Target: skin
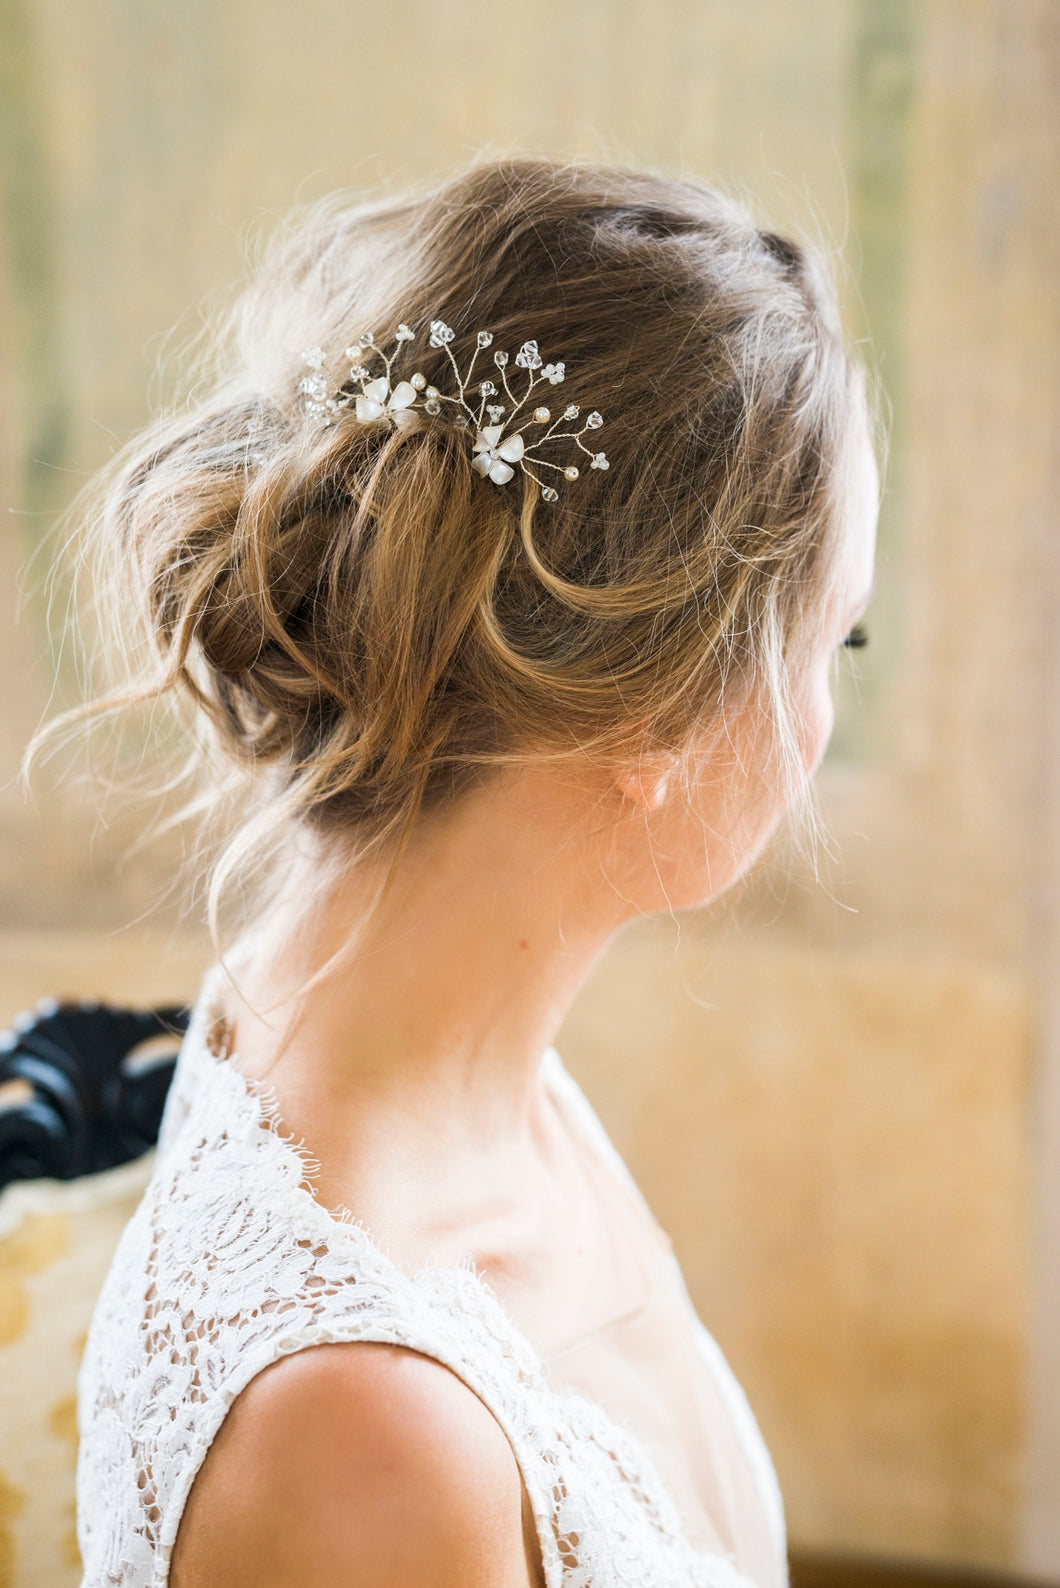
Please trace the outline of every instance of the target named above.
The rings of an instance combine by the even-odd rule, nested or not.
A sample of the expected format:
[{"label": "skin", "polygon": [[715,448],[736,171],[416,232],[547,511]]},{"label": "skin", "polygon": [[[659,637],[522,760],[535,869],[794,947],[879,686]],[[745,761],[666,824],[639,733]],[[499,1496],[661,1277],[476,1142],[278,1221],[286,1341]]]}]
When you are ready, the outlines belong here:
[{"label": "skin", "polygon": [[[754,862],[784,814],[783,796],[759,744],[757,718],[747,711],[721,748],[703,746],[689,781],[665,758],[606,774],[588,764],[531,764],[501,774],[414,835],[381,908],[363,925],[373,882],[359,870],[341,883],[294,945],[265,922],[231,1001],[229,1024],[240,1068],[275,1087],[284,1129],[309,1143],[322,1168],[313,1190],[325,1207],[350,1206],[392,1256],[411,1267],[473,1259],[516,1324],[543,1352],[636,1306],[640,1276],[628,1239],[628,1204],[600,1178],[565,1124],[542,1077],[540,1059],[595,960],[618,928],[641,914],[702,906],[726,890]],[[536,1544],[515,1459],[500,1428],[470,1390],[439,1364],[399,1349],[357,1343],[307,1349],[266,1369],[239,1395],[195,1482],[180,1530],[172,1567],[173,1588],[300,1588],[341,1582],[353,1588],[528,1588],[541,1582]],[[831,687],[836,651],[870,599],[879,484],[868,433],[860,433],[853,455],[842,562],[819,649],[798,682],[803,767],[810,778],[824,754],[834,721]],[[358,953],[298,1003],[299,985],[359,930]]]}]

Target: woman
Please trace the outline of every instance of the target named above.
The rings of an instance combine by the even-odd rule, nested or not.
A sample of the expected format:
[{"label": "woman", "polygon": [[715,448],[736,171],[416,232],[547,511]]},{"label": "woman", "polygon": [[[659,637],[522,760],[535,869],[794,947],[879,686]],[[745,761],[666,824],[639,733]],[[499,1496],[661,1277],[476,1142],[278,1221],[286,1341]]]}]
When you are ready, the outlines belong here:
[{"label": "woman", "polygon": [[705,905],[748,868],[786,811],[802,810],[833,723],[830,682],[839,647],[863,643],[879,489],[863,375],[844,344],[828,276],[817,256],[757,226],[743,207],[707,187],[620,169],[529,160],[482,164],[422,194],[359,207],[339,198],[313,208],[274,247],[225,326],[206,395],[128,447],[105,484],[97,523],[103,568],[119,569],[119,625],[144,617],[155,668],[138,693],[190,704],[198,764],[243,814],[213,878],[212,910],[236,893],[242,922],[205,983],[177,1066],[152,1183],[125,1234],[93,1320],[81,1380],[80,1526],[86,1585],[421,1588],[782,1583],[784,1528],[772,1469],[745,1400],[691,1307],[670,1247],[550,1042],[589,968],[619,927],[641,914]]}]

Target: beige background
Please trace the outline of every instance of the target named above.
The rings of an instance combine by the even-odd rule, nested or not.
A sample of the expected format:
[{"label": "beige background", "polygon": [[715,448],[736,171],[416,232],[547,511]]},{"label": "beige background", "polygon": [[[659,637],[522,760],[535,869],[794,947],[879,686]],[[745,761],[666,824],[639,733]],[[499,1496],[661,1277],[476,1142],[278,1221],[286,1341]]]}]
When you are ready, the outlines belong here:
[{"label": "beige background", "polygon": [[[842,251],[850,329],[871,339],[896,413],[870,645],[841,683],[841,725],[819,783],[837,852],[820,882],[772,863],[712,917],[638,926],[618,940],[578,1002],[559,1042],[674,1237],[700,1310],[743,1379],[777,1459],[794,1541],[1060,1572],[1060,799],[1057,487],[1060,9],[1055,0],[569,0],[481,7],[464,0],[311,0],[296,9],[275,0],[2,0],[0,259],[0,860],[0,1019],[47,991],[141,997],[193,993],[206,951],[193,923],[176,926],[172,900],[141,920],[175,858],[158,847],[120,861],[139,818],[114,805],[101,831],[78,785],[41,779],[28,806],[13,779],[20,749],[50,696],[73,687],[59,621],[49,650],[40,583],[56,553],[45,532],[78,483],[146,413],[166,330],[239,272],[246,230],[333,186],[433,172],[483,146],[607,154],[747,186],[774,224],[820,218]],[[77,1579],[29,1574],[50,1549],[0,1485],[0,1568],[23,1585]],[[56,1540],[68,1530],[65,1492],[55,1498]]]}]

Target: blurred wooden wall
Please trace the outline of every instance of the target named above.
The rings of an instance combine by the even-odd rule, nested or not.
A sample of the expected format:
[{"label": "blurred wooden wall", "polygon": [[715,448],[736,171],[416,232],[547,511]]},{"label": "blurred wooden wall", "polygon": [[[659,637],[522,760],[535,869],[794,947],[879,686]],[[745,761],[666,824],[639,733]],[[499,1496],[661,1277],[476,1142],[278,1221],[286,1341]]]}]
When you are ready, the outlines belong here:
[{"label": "blurred wooden wall", "polygon": [[896,414],[870,646],[841,685],[841,724],[820,784],[837,851],[821,882],[768,865],[712,919],[633,928],[615,946],[570,1016],[561,1042],[675,1239],[699,1307],[741,1375],[776,1455],[797,1543],[1060,1571],[1060,997],[1057,988],[1060,765],[1056,450],[1060,11],[1055,0],[551,0],[485,9],[466,0],[310,0],[296,8],[275,0],[0,0],[0,199],[0,902],[0,1019],[42,992],[192,993],[205,956],[202,937],[166,904],[141,920],[175,858],[161,846],[121,860],[138,818],[116,807],[98,831],[80,788],[41,781],[29,805],[14,780],[19,753],[53,689],[70,691],[70,662],[45,635],[42,581],[55,554],[48,526],[82,479],[145,414],[166,330],[239,272],[246,230],[332,187],[438,171],[483,147],[604,155],[694,172],[751,189],[774,224],[821,219],[844,253],[850,329],[872,340]]}]

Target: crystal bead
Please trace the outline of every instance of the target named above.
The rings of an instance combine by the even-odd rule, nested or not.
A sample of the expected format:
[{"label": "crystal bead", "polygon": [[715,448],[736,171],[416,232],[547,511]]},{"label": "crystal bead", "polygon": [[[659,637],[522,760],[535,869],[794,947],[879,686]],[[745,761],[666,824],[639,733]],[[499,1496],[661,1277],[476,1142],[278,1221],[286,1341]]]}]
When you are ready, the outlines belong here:
[{"label": "crystal bead", "polygon": [[585,424],[587,428],[594,429],[600,428],[603,423],[603,417],[598,411],[593,411],[586,417]]},{"label": "crystal bead", "polygon": [[538,349],[538,344],[536,340],[528,340],[522,344],[515,361],[517,366],[531,370],[535,370],[541,367],[542,362]]},{"label": "crystal bead", "polygon": [[609,469],[609,462],[604,453],[601,452],[594,455],[589,466],[593,469],[604,470]]},{"label": "crystal bead", "polygon": [[566,479],[573,481],[579,478],[579,469],[573,465],[568,465],[563,471]]},{"label": "crystal bead", "polygon": [[553,503],[558,500],[558,493],[552,486],[544,486],[541,491],[542,499],[549,503]]},{"label": "crystal bead", "polygon": [[400,323],[395,334],[395,338],[399,343],[414,340],[416,334],[404,323]]},{"label": "crystal bead", "polygon": [[494,353],[494,362],[498,368],[503,369],[506,367],[509,361],[509,355],[503,351],[498,351]]},{"label": "crystal bead", "polygon": [[533,411],[533,419],[539,423],[546,423],[550,420],[551,416],[550,410],[544,406],[540,406]]},{"label": "crystal bead", "polygon": [[477,346],[481,349],[489,347],[493,341],[494,337],[494,333],[487,331],[479,331],[477,334]]},{"label": "crystal bead", "polygon": [[316,402],[323,402],[327,395],[327,384],[323,375],[317,374],[303,379],[300,384],[300,389]]},{"label": "crystal bead", "polygon": [[370,332],[363,332],[359,337],[359,343],[362,348],[370,347],[374,345],[374,335]]},{"label": "crystal bead", "polygon": [[424,408],[425,412],[432,416],[437,416],[441,411],[441,403],[436,399],[427,399],[424,403]]},{"label": "crystal bead", "polygon": [[487,405],[487,411],[493,423],[498,423],[505,412],[505,405],[501,404]]},{"label": "crystal bead", "polygon": [[563,419],[567,421],[573,420],[579,417],[580,410],[577,404],[569,404],[563,412]]},{"label": "crystal bead", "polygon": [[490,380],[483,380],[479,386],[479,391],[482,396],[487,397],[496,395],[498,389],[495,383]]},{"label": "crystal bead", "polygon": [[322,368],[324,363],[324,356],[323,349],[317,345],[306,350],[303,354],[303,362],[312,369],[318,370]]},{"label": "crystal bead", "polygon": [[449,343],[454,339],[455,331],[442,320],[435,320],[430,323],[429,342],[432,347],[439,348]]},{"label": "crystal bead", "polygon": [[410,383],[416,390],[421,391],[424,389],[427,383],[426,378],[422,373],[418,372],[412,375],[410,379]]},{"label": "crystal bead", "polygon": [[545,366],[542,372],[542,378],[549,380],[550,383],[555,384],[561,383],[565,378],[565,364],[562,360]]}]

